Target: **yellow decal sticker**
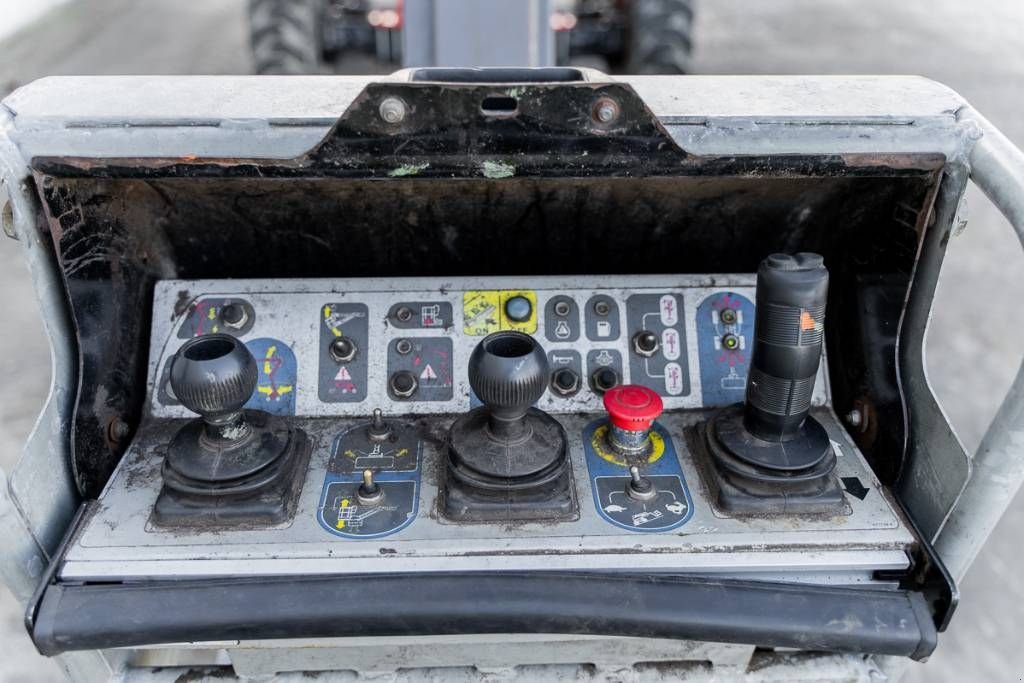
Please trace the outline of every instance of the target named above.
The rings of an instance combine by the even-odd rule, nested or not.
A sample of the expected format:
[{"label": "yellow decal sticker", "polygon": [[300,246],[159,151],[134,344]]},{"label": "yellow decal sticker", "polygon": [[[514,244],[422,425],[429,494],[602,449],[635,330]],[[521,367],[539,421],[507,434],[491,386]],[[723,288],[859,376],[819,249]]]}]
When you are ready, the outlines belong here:
[{"label": "yellow decal sticker", "polygon": [[[472,336],[484,336],[500,330],[515,330],[530,334],[535,333],[537,329],[537,297],[535,291],[525,290],[477,290],[475,291],[466,291],[463,296],[463,324],[464,334]],[[505,312],[506,302],[515,297],[524,297],[530,302],[531,310],[529,318],[521,322],[510,319]]]},{"label": "yellow decal sticker", "polygon": [[[607,443],[606,436],[609,428],[606,424],[597,428],[592,435],[591,445],[597,455],[608,462],[621,467],[628,467],[630,463],[621,455],[612,450]],[[661,458],[665,451],[664,439],[656,430],[652,429],[649,435],[651,449],[646,459],[646,464],[652,464]]]},{"label": "yellow decal sticker", "polygon": [[499,293],[495,291],[466,291],[463,296],[463,320],[464,334],[472,336],[484,336],[499,330],[501,317],[499,309],[501,303]]},{"label": "yellow decal sticker", "polygon": [[336,529],[343,529],[345,526],[345,519],[340,517],[340,516],[345,509],[349,507],[350,502],[349,499],[342,499],[339,514],[339,518],[336,524]]}]

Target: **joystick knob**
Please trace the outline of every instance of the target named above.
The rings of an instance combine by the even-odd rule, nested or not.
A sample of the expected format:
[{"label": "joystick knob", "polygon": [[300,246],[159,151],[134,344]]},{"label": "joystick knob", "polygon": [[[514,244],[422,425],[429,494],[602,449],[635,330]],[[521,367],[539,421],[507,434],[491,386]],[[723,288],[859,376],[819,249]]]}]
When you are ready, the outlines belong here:
[{"label": "joystick knob", "polygon": [[261,410],[244,408],[257,386],[259,366],[242,341],[225,334],[208,334],[186,341],[171,360],[169,379],[174,394],[185,407],[201,416],[180,426],[168,445],[162,467],[163,487],[153,509],[153,521],[160,526],[213,528],[226,525],[277,525],[289,520],[294,514],[310,454],[309,442],[304,432],[284,418]]},{"label": "joystick knob", "polygon": [[515,331],[492,333],[479,342],[469,358],[468,375],[471,388],[484,405],[470,411],[456,420],[449,430],[447,479],[444,486],[443,511],[448,518],[463,521],[504,521],[571,518],[576,508],[565,430],[559,422],[533,405],[546,391],[549,370],[545,351],[531,336]]},{"label": "joystick knob", "polygon": [[243,419],[243,407],[251,396],[257,384],[258,372],[256,361],[242,342],[232,336],[224,334],[209,334],[196,337],[186,342],[173,357],[170,373],[171,388],[182,405],[201,416],[206,424],[209,435],[227,438],[226,429],[241,423]]},{"label": "joystick knob", "polygon": [[727,511],[758,514],[833,513],[843,506],[843,494],[834,475],[836,455],[825,427],[809,411],[822,348],[828,277],[822,256],[810,252],[792,255],[772,254],[762,261],[757,274],[757,307],[751,365],[747,381],[746,402],[723,408],[710,419],[704,431],[719,507]]},{"label": "joystick knob", "polygon": [[541,346],[531,336],[515,331],[505,331],[491,334],[482,340],[474,350],[469,360],[468,372],[470,385],[477,396],[487,408],[489,413],[489,428],[492,435],[505,439],[519,435],[525,427],[524,419],[529,409],[544,393],[549,373],[547,359]]}]

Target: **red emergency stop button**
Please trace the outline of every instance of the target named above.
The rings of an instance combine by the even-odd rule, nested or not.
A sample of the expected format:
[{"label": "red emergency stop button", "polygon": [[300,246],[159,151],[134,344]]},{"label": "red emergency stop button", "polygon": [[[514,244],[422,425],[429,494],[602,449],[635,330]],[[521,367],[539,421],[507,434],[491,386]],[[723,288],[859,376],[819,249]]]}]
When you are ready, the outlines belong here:
[{"label": "red emergency stop button", "polygon": [[620,429],[635,432],[639,432],[649,430],[654,420],[663,413],[663,402],[659,394],[647,387],[639,385],[619,385],[608,390],[604,395],[604,405],[609,414],[612,424]]}]

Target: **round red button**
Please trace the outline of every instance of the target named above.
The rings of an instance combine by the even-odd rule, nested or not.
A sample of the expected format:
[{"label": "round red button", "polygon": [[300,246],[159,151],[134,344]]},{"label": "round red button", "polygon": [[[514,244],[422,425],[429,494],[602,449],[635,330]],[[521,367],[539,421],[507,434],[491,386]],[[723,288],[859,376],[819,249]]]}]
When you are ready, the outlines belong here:
[{"label": "round red button", "polygon": [[644,386],[636,385],[619,385],[607,391],[604,395],[604,405],[609,414],[611,421],[615,426],[628,431],[641,431],[649,429],[656,418],[663,413],[663,403],[661,397],[654,391]]}]

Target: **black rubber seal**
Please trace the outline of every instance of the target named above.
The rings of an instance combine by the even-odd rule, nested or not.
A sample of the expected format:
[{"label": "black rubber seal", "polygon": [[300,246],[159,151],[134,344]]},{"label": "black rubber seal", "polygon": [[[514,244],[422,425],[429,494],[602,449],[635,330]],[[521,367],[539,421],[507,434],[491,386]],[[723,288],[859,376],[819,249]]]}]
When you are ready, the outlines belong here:
[{"label": "black rubber seal", "polygon": [[910,591],[738,581],[696,576],[569,572],[466,572],[158,581],[112,584],[51,584],[45,589],[30,631],[39,652],[52,656],[66,651],[205,641],[363,636],[522,633],[581,634],[698,640],[811,650],[927,657],[936,646],[936,629],[923,596]]}]

